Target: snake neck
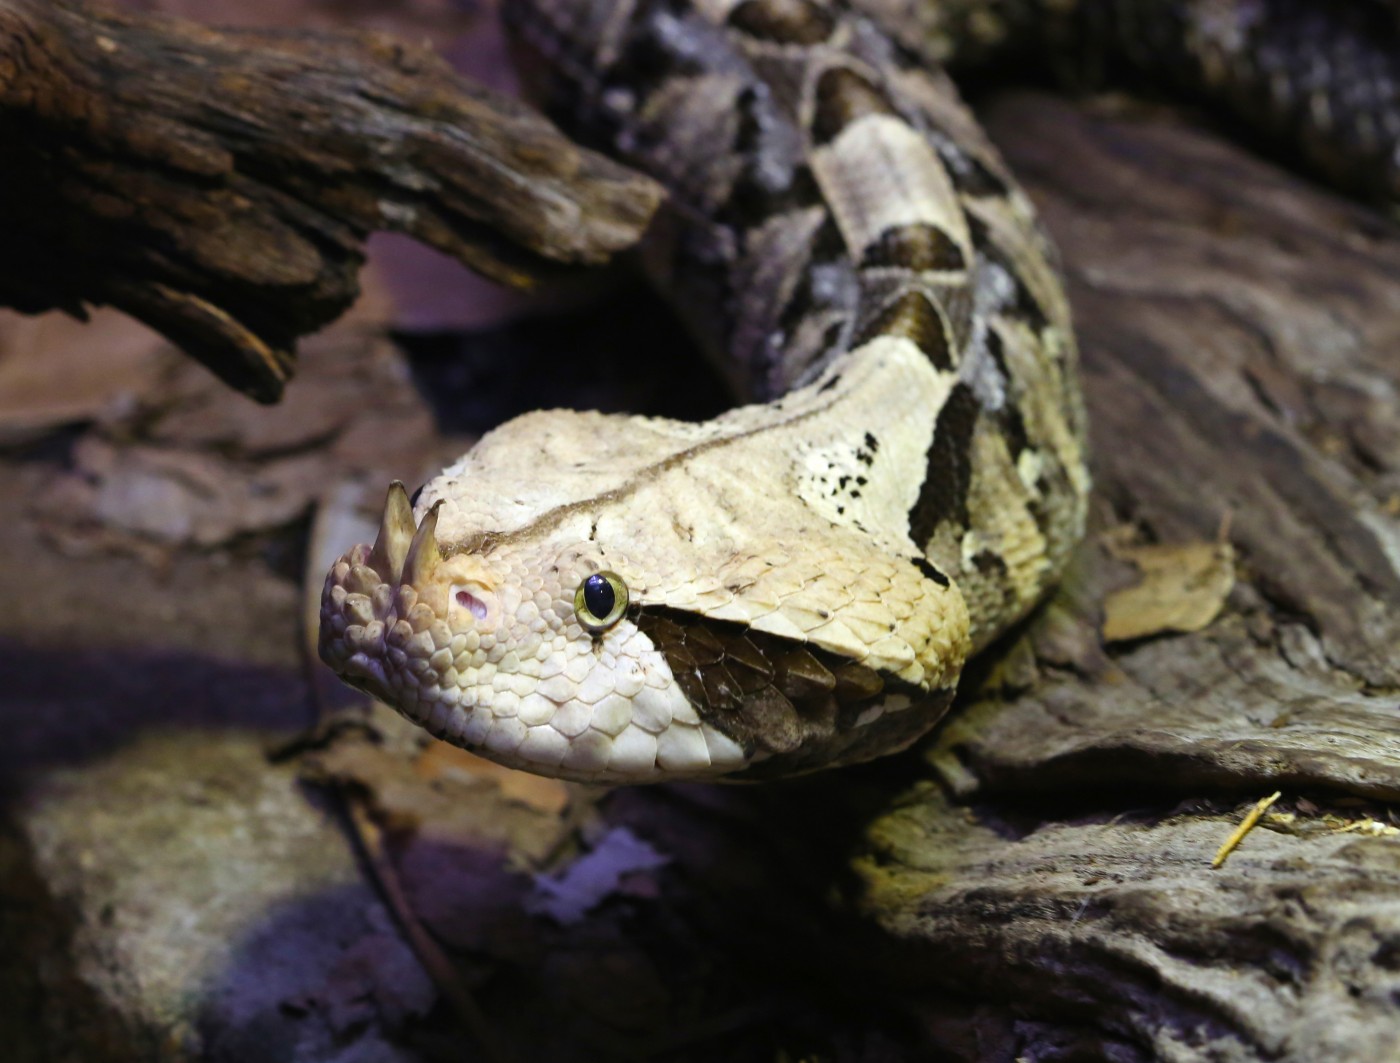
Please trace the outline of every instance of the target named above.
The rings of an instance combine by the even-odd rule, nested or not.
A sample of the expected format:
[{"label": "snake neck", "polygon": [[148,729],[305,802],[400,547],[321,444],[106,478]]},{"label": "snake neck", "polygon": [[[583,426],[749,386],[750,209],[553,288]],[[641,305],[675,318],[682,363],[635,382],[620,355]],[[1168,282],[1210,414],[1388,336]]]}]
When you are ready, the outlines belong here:
[{"label": "snake neck", "polygon": [[570,101],[570,129],[663,180],[675,208],[648,251],[653,274],[750,402],[704,424],[560,411],[524,415],[496,430],[424,488],[415,525],[401,488],[391,492],[378,542],[351,550],[332,571],[324,596],[323,657],[434,732],[512,764],[593,781],[790,774],[864,759],[907,746],[947,709],[965,659],[1026,612],[1054,581],[1083,525],[1082,425],[1065,301],[1030,208],[941,75],[913,69],[870,24],[817,1],[530,0],[504,9],[545,60],[553,98]]},{"label": "snake neck", "polygon": [[[1069,315],[1049,246],[1024,196],[942,73],[915,67],[870,22],[817,0],[709,0],[694,5],[646,0],[620,8],[600,0],[531,0],[505,9],[512,30],[538,59],[536,89],[555,116],[577,137],[606,148],[661,180],[671,192],[671,209],[645,253],[650,274],[742,396],[765,403],[838,374],[874,346],[907,345],[924,360],[929,381],[926,437],[898,474],[909,505],[901,517],[908,540],[934,566],[954,579],[968,599],[974,645],[980,647],[1026,612],[1053,582],[1082,531],[1088,482],[1084,467],[1084,430]],[[876,432],[899,395],[849,403],[850,424]]]}]

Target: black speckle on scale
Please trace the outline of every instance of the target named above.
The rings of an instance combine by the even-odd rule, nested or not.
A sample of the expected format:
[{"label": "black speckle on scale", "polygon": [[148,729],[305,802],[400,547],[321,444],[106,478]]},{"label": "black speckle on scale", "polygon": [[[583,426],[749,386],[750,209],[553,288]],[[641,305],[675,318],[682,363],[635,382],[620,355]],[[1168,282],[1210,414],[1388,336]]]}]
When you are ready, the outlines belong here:
[{"label": "black speckle on scale", "polygon": [[914,565],[922,575],[943,587],[949,586],[950,581],[946,575],[939,571],[924,557],[919,556],[911,559]]},{"label": "black speckle on scale", "polygon": [[588,577],[584,586],[584,602],[589,611],[596,617],[601,618],[607,617],[614,607],[616,599],[614,590],[608,580],[603,575],[595,574]]}]

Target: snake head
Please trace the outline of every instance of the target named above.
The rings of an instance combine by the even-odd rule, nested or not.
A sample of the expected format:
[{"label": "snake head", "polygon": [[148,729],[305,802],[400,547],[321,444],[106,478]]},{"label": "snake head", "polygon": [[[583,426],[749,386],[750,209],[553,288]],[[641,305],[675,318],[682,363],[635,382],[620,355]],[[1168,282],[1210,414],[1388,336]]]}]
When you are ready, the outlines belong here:
[{"label": "snake head", "polygon": [[488,435],[469,454],[424,487],[415,514],[401,483],[389,488],[377,540],[345,553],[329,573],[322,598],[320,656],[348,682],[392,706],[434,734],[510,766],[581,781],[634,782],[802,771],[886,752],[923,733],[946,702],[965,648],[965,613],[959,595],[914,563],[766,488],[783,470],[759,468],[768,451],[749,445],[743,424],[709,426],[556,411],[519,418]]},{"label": "snake head", "polygon": [[339,559],[328,574],[321,601],[320,656],[345,682],[387,703],[434,734],[510,766],[586,781],[629,782],[712,775],[742,767],[747,757],[739,745],[702,721],[674,682],[664,658],[630,620],[627,579],[605,567],[622,559],[606,556],[584,527],[568,528],[539,546],[493,550],[489,535],[444,547],[437,536],[443,498],[426,503],[417,521],[402,482],[389,488],[376,542],[356,546]]}]

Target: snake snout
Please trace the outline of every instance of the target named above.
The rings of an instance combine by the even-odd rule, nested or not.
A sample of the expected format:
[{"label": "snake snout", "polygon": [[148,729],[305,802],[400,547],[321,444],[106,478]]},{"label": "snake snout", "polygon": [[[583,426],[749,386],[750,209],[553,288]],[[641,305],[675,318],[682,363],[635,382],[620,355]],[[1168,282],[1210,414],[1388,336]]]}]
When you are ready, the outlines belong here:
[{"label": "snake snout", "polygon": [[493,640],[490,633],[498,617],[498,596],[490,579],[465,568],[466,558],[446,563],[437,540],[438,502],[415,525],[405,486],[397,480],[389,489],[374,545],[357,545],[331,568],[321,600],[321,658],[345,680],[417,719],[438,704],[455,704],[462,697],[457,685],[462,672],[476,664],[476,653]]},{"label": "snake snout", "polygon": [[[436,538],[439,502],[416,524],[403,482],[395,481],[389,488],[377,538],[372,546],[361,544],[343,555],[329,574],[322,597],[319,648],[323,660],[339,674],[383,699],[402,698],[405,685],[416,688],[426,678],[430,663],[452,637],[444,615],[449,609],[449,591],[437,577],[443,560]],[[454,610],[454,618],[460,625],[461,613]]]}]

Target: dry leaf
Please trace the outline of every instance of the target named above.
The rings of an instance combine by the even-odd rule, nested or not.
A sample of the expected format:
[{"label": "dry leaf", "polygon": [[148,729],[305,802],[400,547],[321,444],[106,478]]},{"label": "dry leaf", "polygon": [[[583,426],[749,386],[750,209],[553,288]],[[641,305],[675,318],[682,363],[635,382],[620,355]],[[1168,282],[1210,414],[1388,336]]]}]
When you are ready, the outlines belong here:
[{"label": "dry leaf", "polygon": [[437,846],[483,848],[527,866],[538,864],[557,842],[561,830],[559,813],[545,807],[543,791],[530,802],[511,792],[475,758],[469,770],[441,770],[444,762],[434,757],[425,765],[419,739],[426,734],[387,708],[374,705],[365,728],[336,732],[301,759],[302,776],[315,784],[345,786],[362,797],[377,823],[390,833]]},{"label": "dry leaf", "polygon": [[1198,542],[1182,544],[1159,544],[1112,547],[1114,555],[1135,565],[1143,575],[1138,584],[1110,593],[1104,604],[1103,638],[1109,642],[1136,639],[1168,631],[1191,632],[1203,629],[1217,617],[1235,581],[1234,551],[1228,542]]},{"label": "dry leaf", "polygon": [[670,862],[670,858],[657,850],[626,827],[616,827],[608,831],[590,852],[576,860],[557,876],[535,875],[536,892],[526,901],[527,910],[547,914],[562,925],[570,925],[583,919],[586,914],[609,897],[624,890],[624,884],[629,876],[656,870]]},{"label": "dry leaf", "polygon": [[552,816],[560,815],[570,805],[571,793],[569,783],[508,768],[442,741],[434,741],[425,748],[415,767],[419,774],[429,780],[460,775],[476,779],[487,779],[494,783],[505,797]]}]

